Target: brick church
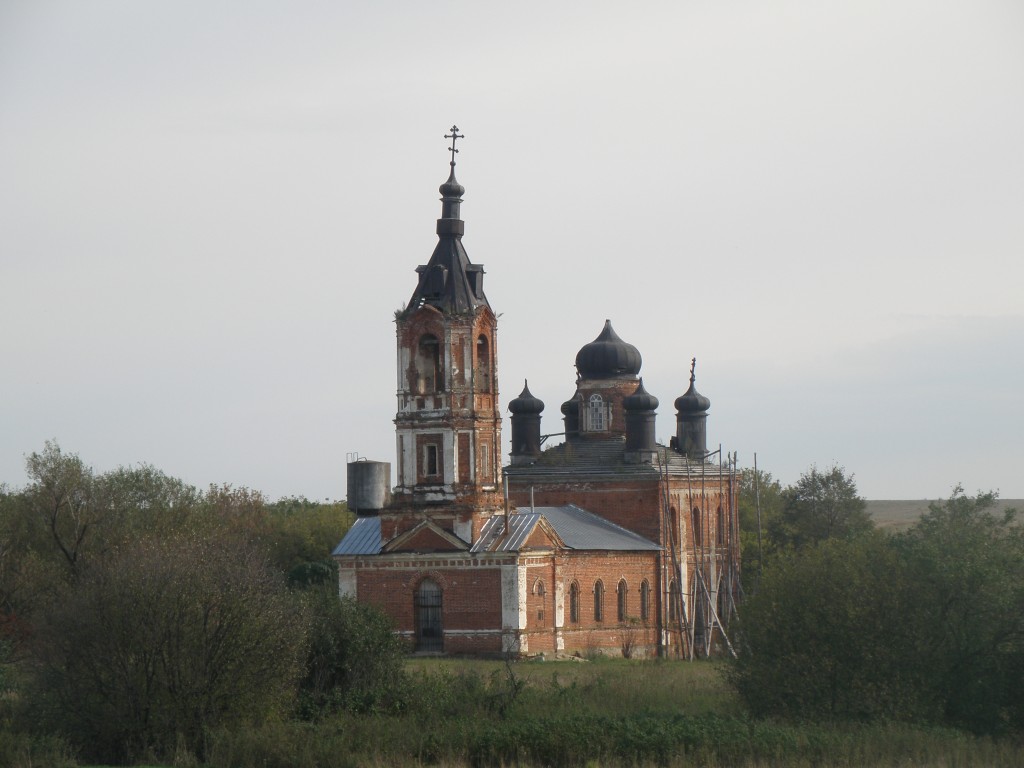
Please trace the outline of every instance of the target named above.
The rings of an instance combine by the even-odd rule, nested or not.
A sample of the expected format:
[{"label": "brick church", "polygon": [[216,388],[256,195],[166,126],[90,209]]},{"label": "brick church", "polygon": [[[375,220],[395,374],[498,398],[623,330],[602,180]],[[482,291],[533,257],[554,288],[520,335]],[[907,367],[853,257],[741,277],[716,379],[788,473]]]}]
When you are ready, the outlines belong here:
[{"label": "brick church", "polygon": [[565,440],[545,450],[541,424],[544,405],[527,387],[507,405],[511,415],[511,462],[502,468],[496,317],[484,291],[482,266],[471,262],[464,247],[460,207],[465,190],[455,178],[455,140],[460,137],[453,126],[450,176],[440,187],[442,207],[435,249],[427,264],[417,267],[418,280],[407,306],[397,316],[397,485],[391,489],[389,463],[356,461],[349,464],[349,504],[359,517],[333,553],[339,568],[339,592],[384,609],[416,652],[489,655],[536,654],[707,655],[728,644],[726,628],[740,585],[736,468],[718,452],[707,452],[706,422],[710,401],[696,391],[692,365],[688,389],[675,400],[677,430],[668,447],[655,443],[656,398],[643,389],[640,351],[617,336],[610,322],[577,353],[575,392],[561,407],[562,422],[553,431]]}]

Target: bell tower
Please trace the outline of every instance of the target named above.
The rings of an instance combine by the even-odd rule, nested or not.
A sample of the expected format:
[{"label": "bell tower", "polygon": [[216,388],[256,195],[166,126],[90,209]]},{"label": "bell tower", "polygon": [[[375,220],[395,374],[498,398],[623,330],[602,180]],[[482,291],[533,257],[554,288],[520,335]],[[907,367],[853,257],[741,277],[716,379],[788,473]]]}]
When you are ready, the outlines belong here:
[{"label": "bell tower", "polygon": [[456,140],[463,138],[455,125],[445,139],[451,139],[450,177],[439,187],[443,207],[437,223],[438,242],[428,263],[417,267],[418,283],[406,307],[397,314],[397,482],[395,504],[428,512],[448,509],[466,524],[466,510],[474,510],[473,538],[481,525],[477,512],[501,507],[501,419],[498,401],[496,319],[483,290],[483,267],[470,262],[462,242],[464,223],[459,213],[465,189],[455,178]]}]

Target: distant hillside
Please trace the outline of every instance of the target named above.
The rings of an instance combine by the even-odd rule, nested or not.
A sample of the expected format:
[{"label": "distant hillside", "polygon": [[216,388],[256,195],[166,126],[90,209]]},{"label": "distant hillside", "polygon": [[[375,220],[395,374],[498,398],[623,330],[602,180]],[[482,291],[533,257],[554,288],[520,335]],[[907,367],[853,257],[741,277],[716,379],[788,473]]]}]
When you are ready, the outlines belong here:
[{"label": "distant hillside", "polygon": [[[927,511],[930,500],[866,500],[867,510],[878,526],[884,528],[899,529],[907,527],[912,524],[923,514]],[[998,499],[994,510],[1000,513],[1007,508],[1016,508],[1024,516],[1024,500],[1018,499]]]}]

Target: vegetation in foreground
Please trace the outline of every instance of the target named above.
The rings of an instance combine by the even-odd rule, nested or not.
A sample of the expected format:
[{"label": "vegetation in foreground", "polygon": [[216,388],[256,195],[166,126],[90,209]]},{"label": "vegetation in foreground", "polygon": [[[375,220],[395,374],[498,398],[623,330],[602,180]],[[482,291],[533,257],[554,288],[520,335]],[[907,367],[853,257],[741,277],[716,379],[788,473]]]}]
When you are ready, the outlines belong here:
[{"label": "vegetation in foreground", "polygon": [[202,493],[147,466],[99,474],[52,443],[28,460],[30,486],[0,494],[0,766],[77,766],[83,761],[184,766],[517,765],[953,766],[1024,765],[1024,642],[1024,529],[991,512],[992,495],[965,496],[959,489],[906,532],[886,537],[873,530],[851,478],[842,469],[813,470],[787,489],[764,483],[765,531],[757,553],[755,590],[741,606],[740,623],[729,628],[741,655],[737,663],[609,660],[505,663],[456,660],[409,660],[381,614],[336,597],[332,565],[325,556],[352,519],[342,505],[322,505],[295,498],[269,505],[258,493],[219,486]]}]

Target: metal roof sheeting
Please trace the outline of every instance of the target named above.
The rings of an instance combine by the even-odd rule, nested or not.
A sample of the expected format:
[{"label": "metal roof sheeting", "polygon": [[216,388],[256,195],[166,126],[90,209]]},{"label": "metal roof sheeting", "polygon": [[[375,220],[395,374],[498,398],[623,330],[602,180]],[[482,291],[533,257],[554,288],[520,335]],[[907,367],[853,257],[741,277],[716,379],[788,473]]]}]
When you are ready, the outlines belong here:
[{"label": "metal roof sheeting", "polygon": [[381,522],[379,517],[358,517],[343,539],[333,551],[331,555],[375,555],[379,553],[382,547],[381,534]]},{"label": "metal roof sheeting", "polygon": [[642,551],[655,551],[661,549],[658,545],[639,535],[572,504],[555,507],[535,507],[530,511],[515,512],[507,517],[507,531],[505,516],[496,516],[486,523],[478,540],[474,544],[470,552],[515,552],[521,549],[543,517],[568,548],[577,550]]}]

